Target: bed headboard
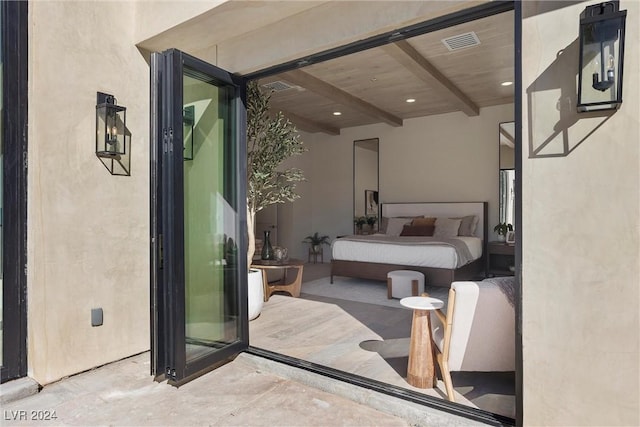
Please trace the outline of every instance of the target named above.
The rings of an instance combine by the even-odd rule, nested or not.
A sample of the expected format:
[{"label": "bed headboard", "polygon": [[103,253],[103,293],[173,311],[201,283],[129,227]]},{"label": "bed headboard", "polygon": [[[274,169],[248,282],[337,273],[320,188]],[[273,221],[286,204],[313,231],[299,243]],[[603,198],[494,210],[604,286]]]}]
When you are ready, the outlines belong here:
[{"label": "bed headboard", "polygon": [[475,234],[478,237],[482,238],[485,243],[487,242],[488,234],[487,218],[488,202],[418,202],[416,203],[388,203],[382,204],[382,216],[391,217],[422,215],[436,217],[460,217],[470,215],[477,215],[479,219]]}]

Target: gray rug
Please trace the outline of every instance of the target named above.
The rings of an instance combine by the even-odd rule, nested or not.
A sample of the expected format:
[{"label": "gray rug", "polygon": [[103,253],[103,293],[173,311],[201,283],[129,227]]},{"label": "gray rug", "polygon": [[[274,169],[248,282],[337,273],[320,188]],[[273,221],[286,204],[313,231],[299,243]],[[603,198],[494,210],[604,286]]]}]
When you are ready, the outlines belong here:
[{"label": "gray rug", "polygon": [[[386,282],[352,278],[338,277],[334,278],[334,283],[330,285],[330,278],[326,277],[312,281],[303,283],[301,290],[302,294],[307,294],[366,303],[399,308],[403,308],[400,304],[399,299],[387,299],[387,287]],[[446,306],[448,295],[448,289],[441,287],[426,287],[425,291],[432,297],[440,299],[444,301]]]}]

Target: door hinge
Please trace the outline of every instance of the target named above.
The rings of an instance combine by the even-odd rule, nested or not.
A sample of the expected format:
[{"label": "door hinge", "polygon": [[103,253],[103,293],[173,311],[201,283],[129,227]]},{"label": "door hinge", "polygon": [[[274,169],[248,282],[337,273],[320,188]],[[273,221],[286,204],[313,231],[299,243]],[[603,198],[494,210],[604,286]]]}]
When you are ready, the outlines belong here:
[{"label": "door hinge", "polygon": [[162,148],[164,153],[167,153],[168,151],[169,142],[168,129],[164,128],[166,129],[163,129],[163,141]]},{"label": "door hinge", "polygon": [[23,151],[23,169],[26,171],[28,167],[28,153],[25,151]]}]

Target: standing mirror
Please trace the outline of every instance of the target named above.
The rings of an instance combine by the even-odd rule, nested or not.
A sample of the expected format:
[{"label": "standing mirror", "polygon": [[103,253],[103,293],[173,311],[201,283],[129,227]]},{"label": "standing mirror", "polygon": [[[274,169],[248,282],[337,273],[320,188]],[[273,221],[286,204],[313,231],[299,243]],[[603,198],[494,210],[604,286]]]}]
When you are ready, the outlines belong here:
[{"label": "standing mirror", "polygon": [[379,187],[379,138],[372,138],[370,139],[358,140],[354,141],[354,150],[353,154],[354,170],[353,189],[354,193],[354,233],[359,234],[368,234],[376,232],[378,229],[379,207],[379,199],[378,195]]},{"label": "standing mirror", "polygon": [[499,166],[500,170],[499,175],[499,223],[514,224],[515,218],[515,122],[505,122],[499,124]]}]

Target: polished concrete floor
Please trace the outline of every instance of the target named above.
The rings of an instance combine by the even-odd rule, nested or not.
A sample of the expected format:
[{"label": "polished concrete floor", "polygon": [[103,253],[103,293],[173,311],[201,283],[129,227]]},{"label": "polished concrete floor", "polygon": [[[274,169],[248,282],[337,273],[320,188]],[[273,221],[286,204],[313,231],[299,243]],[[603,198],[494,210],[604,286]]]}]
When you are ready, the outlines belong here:
[{"label": "polished concrete floor", "polygon": [[[419,389],[408,384],[405,380],[407,365],[412,312],[409,310],[305,294],[304,283],[328,276],[330,271],[329,264],[305,264],[301,299],[296,299],[281,295],[275,295],[266,303],[260,316],[250,323],[251,345],[352,373],[418,392],[445,399],[446,394],[443,382],[439,381],[436,389]],[[457,402],[509,417],[515,418],[515,373],[487,373],[453,372],[452,376]]]},{"label": "polished concrete floor", "polygon": [[228,426],[272,426],[289,425],[312,426],[341,425],[371,425],[406,426],[410,423],[403,419],[310,386],[272,374],[254,362],[255,356],[241,355],[232,362],[217,369],[178,388],[162,383],[155,383],[149,374],[149,352],[50,384],[36,395],[3,405],[1,426],[41,425],[58,425],[189,426],[213,425]]},{"label": "polished concrete floor", "polygon": [[22,399],[2,404],[1,426],[95,426],[99,425],[120,426],[448,426],[454,427],[491,425],[419,405],[246,353],[239,354],[236,359],[178,388],[162,383],[154,382],[149,373],[150,353],[144,353],[66,378],[46,386],[38,393]]},{"label": "polished concrete floor", "polygon": [[[198,426],[203,425],[282,426],[409,426],[468,426],[485,424],[342,382],[245,353],[240,354],[235,360],[178,388],[154,382],[150,374],[150,356],[147,352],[82,373],[45,386],[39,394],[2,404],[2,425],[49,425]],[[275,295],[266,305],[259,322],[250,322],[252,346],[256,346],[260,339],[283,343],[302,332],[303,339],[287,348],[281,347],[282,353],[303,356],[315,361],[326,361],[328,365],[386,380],[393,384],[403,384],[402,372],[407,363],[401,350],[407,338],[401,332],[405,321],[396,309],[380,306],[363,308],[345,301],[332,302]],[[471,405],[476,402],[465,389],[478,390],[478,383],[465,384],[463,380],[454,378],[458,390]],[[320,265],[305,267],[305,281],[314,280],[324,275],[329,267]],[[367,309],[379,310],[381,307],[396,311],[384,311],[385,322],[376,322],[367,316],[379,318],[380,314],[367,313]],[[286,315],[275,316],[278,307],[286,307]],[[444,389],[440,386],[434,393],[442,397]],[[319,306],[327,316],[316,310]]]}]

